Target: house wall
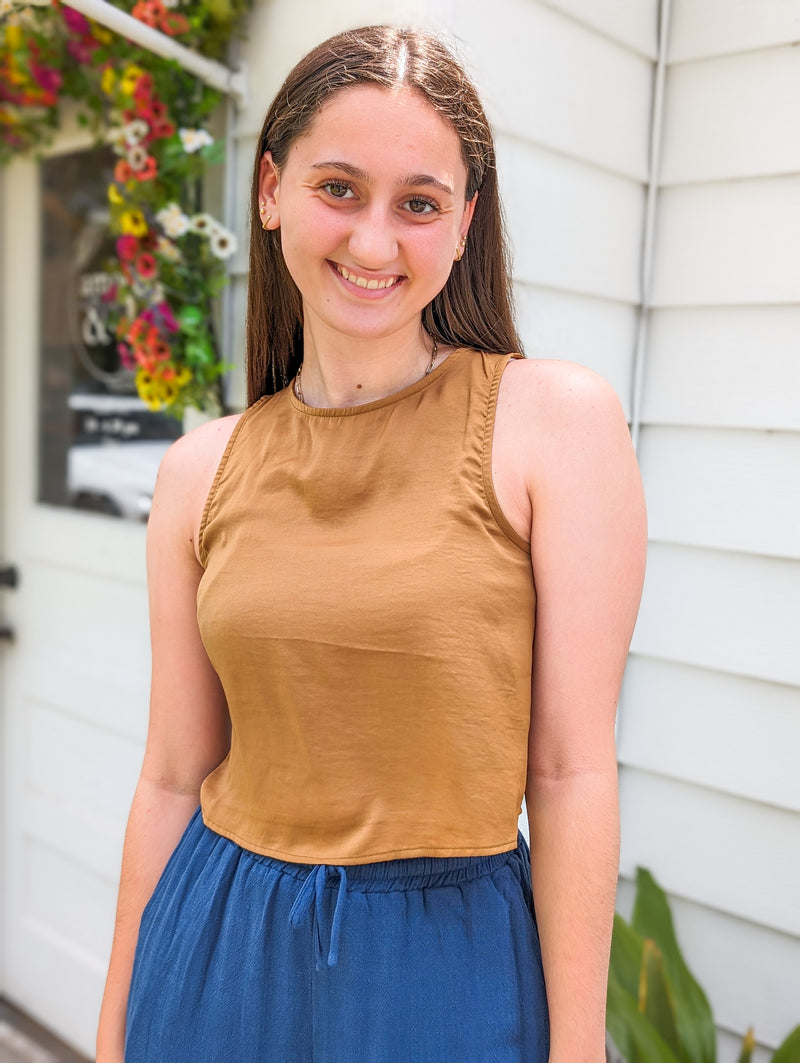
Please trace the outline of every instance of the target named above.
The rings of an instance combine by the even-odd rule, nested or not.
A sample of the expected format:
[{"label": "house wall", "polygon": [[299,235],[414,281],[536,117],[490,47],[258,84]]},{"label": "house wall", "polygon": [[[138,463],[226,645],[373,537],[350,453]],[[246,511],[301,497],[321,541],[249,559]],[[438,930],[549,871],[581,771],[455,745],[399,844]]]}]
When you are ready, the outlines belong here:
[{"label": "house wall", "polygon": [[651,314],[645,374],[640,458],[648,500],[651,538],[647,584],[620,707],[619,738],[623,824],[622,876],[631,876],[637,863],[649,867],[673,896],[679,934],[691,965],[709,994],[721,1032],[721,1063],[737,1059],[740,1036],[751,1023],[762,1046],[775,1046],[800,1020],[800,845],[800,787],[794,754],[800,746],[800,563],[800,362],[797,345],[800,317],[800,142],[796,134],[800,76],[800,2],[796,0],[675,0],[671,20]]}]

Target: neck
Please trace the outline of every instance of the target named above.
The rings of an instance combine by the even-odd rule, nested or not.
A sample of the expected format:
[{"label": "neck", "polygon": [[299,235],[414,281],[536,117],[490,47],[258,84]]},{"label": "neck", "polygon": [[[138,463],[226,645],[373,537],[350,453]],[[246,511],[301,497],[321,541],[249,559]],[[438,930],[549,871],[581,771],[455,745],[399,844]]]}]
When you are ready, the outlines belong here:
[{"label": "neck", "polygon": [[321,348],[307,332],[304,344],[304,358],[294,390],[305,404],[321,408],[341,408],[369,403],[395,393],[417,382],[443,359],[435,341],[420,328],[419,332],[403,341],[356,341],[345,350],[338,348]]}]

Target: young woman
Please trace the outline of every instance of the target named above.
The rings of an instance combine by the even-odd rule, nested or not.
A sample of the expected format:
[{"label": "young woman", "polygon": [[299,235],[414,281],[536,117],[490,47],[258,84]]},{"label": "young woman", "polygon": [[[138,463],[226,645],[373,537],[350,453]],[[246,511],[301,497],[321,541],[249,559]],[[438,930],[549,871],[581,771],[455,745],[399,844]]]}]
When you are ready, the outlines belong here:
[{"label": "young woman", "polygon": [[[605,989],[618,851],[614,715],[642,580],[645,534],[641,487],[623,414],[609,385],[576,364],[521,359],[514,326],[491,133],[474,88],[444,45],[426,34],[373,26],[337,36],[316,49],[291,72],[265,119],[255,166],[248,323],[249,408],[194,431],[175,444],[162,464],[147,536],[153,655],[151,721],[145,758],[127,832],[116,934],[100,1026],[99,1063],[602,1063]],[[533,860],[516,824],[525,794]]]}]

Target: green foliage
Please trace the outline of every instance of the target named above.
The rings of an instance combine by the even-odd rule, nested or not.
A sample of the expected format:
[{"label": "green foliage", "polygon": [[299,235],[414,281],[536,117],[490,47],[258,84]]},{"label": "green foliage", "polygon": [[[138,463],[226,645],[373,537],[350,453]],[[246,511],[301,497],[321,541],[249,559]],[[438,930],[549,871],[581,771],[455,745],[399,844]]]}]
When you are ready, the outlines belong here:
[{"label": "green foliage", "polygon": [[[630,925],[619,915],[615,915],[608,986],[607,1029],[627,1063],[716,1063],[716,1036],[712,1012],[707,997],[687,966],[680,950],[666,896],[649,872],[640,868],[637,872],[635,904]],[[800,1029],[798,1025],[774,1054],[772,1063],[800,1063]],[[744,1037],[738,1063],[751,1063],[755,1040],[751,1028]]]}]

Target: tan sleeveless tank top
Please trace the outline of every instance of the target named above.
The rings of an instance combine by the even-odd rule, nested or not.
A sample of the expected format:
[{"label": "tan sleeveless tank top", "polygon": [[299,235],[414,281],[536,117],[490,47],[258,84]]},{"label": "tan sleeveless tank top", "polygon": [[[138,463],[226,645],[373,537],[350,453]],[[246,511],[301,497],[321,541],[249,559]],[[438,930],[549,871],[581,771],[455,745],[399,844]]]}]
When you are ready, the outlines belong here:
[{"label": "tan sleeveless tank top", "polygon": [[294,862],[349,864],[410,857],[494,854],[514,848],[526,776],[535,598],[528,545],[511,527],[498,506],[491,480],[491,448],[499,379],[510,357],[458,349],[422,381],[379,401],[343,409],[315,409],[301,403],[290,388],[258,401],[241,417],[225,451],[207,501],[200,530],[200,556],[205,569],[198,592],[198,617],[203,642],[225,689],[232,723],[231,753],[202,785],[203,820],[210,828],[255,852]]}]

